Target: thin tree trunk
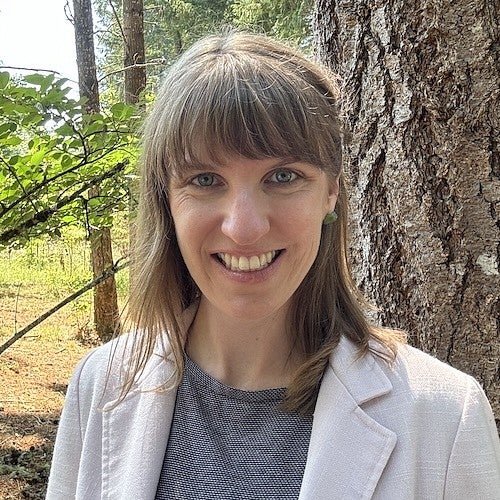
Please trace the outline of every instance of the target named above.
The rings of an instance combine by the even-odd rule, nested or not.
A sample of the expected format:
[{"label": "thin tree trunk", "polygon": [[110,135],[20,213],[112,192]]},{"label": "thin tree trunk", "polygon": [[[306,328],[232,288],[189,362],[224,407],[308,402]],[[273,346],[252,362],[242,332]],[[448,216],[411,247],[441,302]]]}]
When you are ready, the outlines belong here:
[{"label": "thin tree trunk", "polygon": [[[90,0],[74,0],[74,19],[76,50],[80,92],[81,97],[87,98],[86,109],[87,114],[100,112],[98,85],[96,71],[93,31],[92,8]],[[97,334],[102,341],[108,341],[118,327],[119,315],[115,277],[113,275],[98,285],[94,291],[94,321]],[[90,233],[91,253],[91,260],[94,278],[98,277],[107,269],[113,265],[111,234],[110,227],[98,229],[91,229]],[[100,193],[98,184],[89,190],[89,197],[98,197]]]},{"label": "thin tree trunk", "polygon": [[[123,0],[124,58],[125,73],[124,86],[125,103],[130,104],[139,104],[143,108],[143,104],[140,101],[140,95],[146,86],[145,50],[144,39],[144,9],[143,0]],[[136,208],[136,201],[138,198],[137,186],[133,181],[129,183],[130,196],[129,213],[134,215]],[[135,236],[135,231],[134,216],[129,217],[129,248],[133,248]]]},{"label": "thin tree trunk", "polygon": [[128,104],[136,104],[139,100],[140,93],[145,89],[146,83],[146,71],[144,66],[135,66],[145,64],[144,34],[143,19],[143,0],[123,0],[123,9],[124,44],[125,86],[125,102]]},{"label": "thin tree trunk", "polygon": [[376,2],[365,0],[317,0],[314,17],[316,42],[319,54],[344,79],[346,94],[344,101],[352,138],[346,149],[346,171],[352,185],[352,242],[355,273],[359,284],[380,309],[379,318],[383,323],[407,330],[412,344],[473,375],[482,383],[496,414],[500,418],[499,263],[500,164],[498,155],[499,101],[498,3],[487,1],[451,0],[439,2],[433,0]]}]

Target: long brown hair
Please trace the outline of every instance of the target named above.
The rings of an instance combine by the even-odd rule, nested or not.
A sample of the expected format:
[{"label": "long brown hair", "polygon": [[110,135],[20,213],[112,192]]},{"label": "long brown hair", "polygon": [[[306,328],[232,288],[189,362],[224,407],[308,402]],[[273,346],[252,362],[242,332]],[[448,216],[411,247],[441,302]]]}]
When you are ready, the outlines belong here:
[{"label": "long brown hair", "polygon": [[198,299],[199,292],[181,257],[169,208],[168,189],[171,176],[192,164],[204,164],[207,159],[218,161],[220,155],[235,154],[251,158],[283,158],[307,162],[325,171],[332,180],[338,179],[340,189],[336,209],[338,220],[332,224],[323,226],[320,247],[316,260],[295,294],[289,315],[289,332],[306,359],[289,388],[284,405],[288,411],[313,412],[318,388],[329,357],[343,334],[354,341],[364,353],[369,347],[368,340],[375,338],[388,347],[389,358],[396,351],[396,334],[370,325],[364,314],[364,302],[352,280],[347,257],[347,193],[342,171],[342,125],[339,113],[340,90],[337,78],[321,65],[311,61],[294,49],[264,36],[234,32],[222,35],[205,37],[190,48],[169,69],[144,128],[140,195],[129,307],[129,317],[137,334],[132,337],[134,355],[121,395],[129,390],[137,373],[143,369],[158,339],[167,334],[170,351],[176,366],[174,378],[169,382],[172,386],[178,383],[182,374],[185,327],[182,321],[184,311]]}]

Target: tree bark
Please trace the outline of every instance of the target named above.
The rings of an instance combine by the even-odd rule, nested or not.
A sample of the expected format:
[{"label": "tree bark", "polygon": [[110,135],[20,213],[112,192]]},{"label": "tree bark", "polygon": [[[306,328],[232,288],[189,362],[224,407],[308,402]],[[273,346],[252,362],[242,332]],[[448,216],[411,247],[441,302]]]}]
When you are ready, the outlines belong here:
[{"label": "tree bark", "polygon": [[[98,83],[97,79],[93,33],[92,5],[90,0],[74,0],[74,17],[75,37],[79,82],[80,96],[86,98],[85,110],[87,114],[98,113],[100,109]],[[108,279],[97,285],[94,291],[94,321],[97,335],[104,342],[110,339],[117,328],[119,323],[119,315],[115,276],[111,275]],[[100,229],[90,228],[91,260],[94,278],[98,277],[107,269],[113,266],[111,230],[108,226]],[[95,185],[89,191],[89,197],[98,197],[100,193],[99,186]]]},{"label": "tree bark", "polygon": [[123,0],[123,7],[124,47],[125,83],[125,102],[128,104],[136,104],[139,100],[140,93],[145,89],[146,83],[146,71],[145,66],[136,66],[139,65],[144,65],[145,61],[143,14],[144,10],[143,4],[143,0]]},{"label": "tree bark", "polygon": [[93,27],[92,6],[90,0],[73,0],[74,18],[75,42],[76,49],[78,76],[80,96],[86,98],[85,110],[89,114],[94,113],[98,113],[100,108],[98,84],[97,77],[93,33]]},{"label": "tree bark", "polygon": [[498,31],[499,3],[487,1],[452,0],[385,1],[317,0],[314,15],[315,40],[319,56],[342,77],[345,87],[345,112],[352,137],[345,149],[345,169],[351,185],[353,264],[357,281],[366,294],[379,308],[378,319],[385,324],[407,330],[411,343],[475,377],[483,384],[498,420],[500,416],[499,263],[500,164],[498,155],[499,127],[499,36]]}]

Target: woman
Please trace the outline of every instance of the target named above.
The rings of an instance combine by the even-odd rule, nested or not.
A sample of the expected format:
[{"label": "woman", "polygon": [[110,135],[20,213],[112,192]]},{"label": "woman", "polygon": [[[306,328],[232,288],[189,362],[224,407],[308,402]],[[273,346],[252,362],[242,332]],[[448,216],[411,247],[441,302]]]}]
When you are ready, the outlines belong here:
[{"label": "woman", "polygon": [[71,382],[57,438],[47,498],[112,499],[358,499],[498,498],[500,487],[500,448],[491,410],[479,385],[471,378],[404,344],[398,333],[369,324],[363,313],[363,303],[349,275],[346,246],[347,200],[342,171],[342,127],[338,112],[339,91],[335,79],[323,68],[285,46],[262,36],[233,33],[201,39],[171,67],[145,126],[142,163],[142,182],[130,308],[133,331],[92,352],[79,366]]}]

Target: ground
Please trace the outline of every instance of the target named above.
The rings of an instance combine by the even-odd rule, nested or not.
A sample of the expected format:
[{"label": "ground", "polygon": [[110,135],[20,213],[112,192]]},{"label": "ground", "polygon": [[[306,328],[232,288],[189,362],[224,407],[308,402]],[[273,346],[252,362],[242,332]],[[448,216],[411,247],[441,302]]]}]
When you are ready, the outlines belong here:
[{"label": "ground", "polygon": [[[96,343],[91,327],[91,293],[87,294],[80,299],[68,305],[35,328],[0,354],[0,500],[44,499],[55,435],[68,381],[77,363]],[[36,243],[22,250],[0,252],[0,348],[16,332],[69,295],[89,279],[87,246],[75,242],[71,247],[68,243],[49,242]]]},{"label": "ground", "polygon": [[0,466],[0,499],[39,499],[44,498],[54,440],[68,380],[77,362],[89,349],[89,345],[84,345],[72,339],[46,340],[37,336],[31,336],[17,342],[0,356]]}]

